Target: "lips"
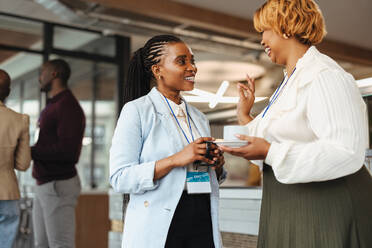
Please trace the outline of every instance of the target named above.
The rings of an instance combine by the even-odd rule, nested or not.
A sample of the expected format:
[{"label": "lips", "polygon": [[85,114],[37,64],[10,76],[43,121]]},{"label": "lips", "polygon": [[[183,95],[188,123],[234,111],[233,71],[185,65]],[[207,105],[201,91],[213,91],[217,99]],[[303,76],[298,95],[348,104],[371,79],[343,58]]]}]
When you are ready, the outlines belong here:
[{"label": "lips", "polygon": [[191,81],[194,82],[195,80],[195,76],[191,76],[183,78],[187,81]]},{"label": "lips", "polygon": [[265,53],[269,56],[270,56],[271,50],[269,47],[265,47]]}]

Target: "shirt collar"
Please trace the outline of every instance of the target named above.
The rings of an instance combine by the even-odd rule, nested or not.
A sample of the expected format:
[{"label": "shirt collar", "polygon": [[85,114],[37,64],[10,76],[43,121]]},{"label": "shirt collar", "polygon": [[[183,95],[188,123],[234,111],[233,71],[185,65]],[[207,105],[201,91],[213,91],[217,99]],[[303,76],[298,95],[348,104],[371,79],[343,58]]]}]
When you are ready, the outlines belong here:
[{"label": "shirt collar", "polygon": [[[187,111],[186,112],[186,107],[185,103],[183,99],[181,99],[181,103],[180,104],[176,104],[176,103],[167,98],[168,101],[174,113],[177,117],[184,116],[186,115]],[[181,111],[185,112],[183,116]]]},{"label": "shirt collar", "polygon": [[68,94],[71,94],[71,91],[69,89],[65,89],[67,90],[64,90],[53,97],[47,100],[47,103],[54,103],[56,102]]},{"label": "shirt collar", "polygon": [[[319,52],[316,48],[315,46],[310,46],[303,56],[297,61],[295,69],[298,70],[302,68],[307,67],[312,60],[313,62],[313,58],[316,57]],[[286,69],[283,70],[285,76],[287,73]]]}]

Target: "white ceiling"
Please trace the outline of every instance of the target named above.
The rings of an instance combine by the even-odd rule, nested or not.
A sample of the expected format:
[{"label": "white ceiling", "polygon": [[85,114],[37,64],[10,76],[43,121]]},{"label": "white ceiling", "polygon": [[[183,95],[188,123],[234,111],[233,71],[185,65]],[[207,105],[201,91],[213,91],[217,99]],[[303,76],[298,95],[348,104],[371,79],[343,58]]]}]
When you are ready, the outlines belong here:
[{"label": "white ceiling", "polygon": [[[372,49],[372,31],[371,27],[372,21],[372,0],[317,0],[316,2],[318,3],[323,13],[325,20],[328,33],[327,38],[362,47]],[[255,10],[261,6],[266,0],[234,0],[229,2],[225,0],[172,0],[174,1],[183,3],[235,16],[252,20]]]}]

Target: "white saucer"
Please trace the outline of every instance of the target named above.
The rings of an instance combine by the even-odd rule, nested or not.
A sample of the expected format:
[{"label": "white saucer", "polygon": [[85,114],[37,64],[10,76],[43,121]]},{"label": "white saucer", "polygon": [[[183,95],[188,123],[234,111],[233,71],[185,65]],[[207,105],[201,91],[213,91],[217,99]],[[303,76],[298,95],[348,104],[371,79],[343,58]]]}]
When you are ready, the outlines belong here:
[{"label": "white saucer", "polygon": [[219,146],[225,146],[233,148],[236,148],[247,145],[248,143],[248,141],[238,140],[217,140],[213,142]]}]

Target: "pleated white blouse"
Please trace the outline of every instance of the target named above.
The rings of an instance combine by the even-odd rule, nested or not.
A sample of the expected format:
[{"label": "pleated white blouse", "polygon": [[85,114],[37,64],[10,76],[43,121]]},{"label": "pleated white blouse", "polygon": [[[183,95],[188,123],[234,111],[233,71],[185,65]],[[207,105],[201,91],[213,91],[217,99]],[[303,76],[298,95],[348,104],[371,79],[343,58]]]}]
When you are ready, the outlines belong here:
[{"label": "pleated white blouse", "polygon": [[[297,63],[295,71],[263,118],[263,111],[247,125],[249,135],[264,138],[272,144],[264,162],[271,166],[278,181],[288,184],[331,180],[351,174],[359,170],[363,165],[366,150],[368,143],[368,124],[366,112],[366,107],[352,75],[346,72],[331,58],[319,52],[313,45]],[[263,161],[251,161],[262,167]]]}]

